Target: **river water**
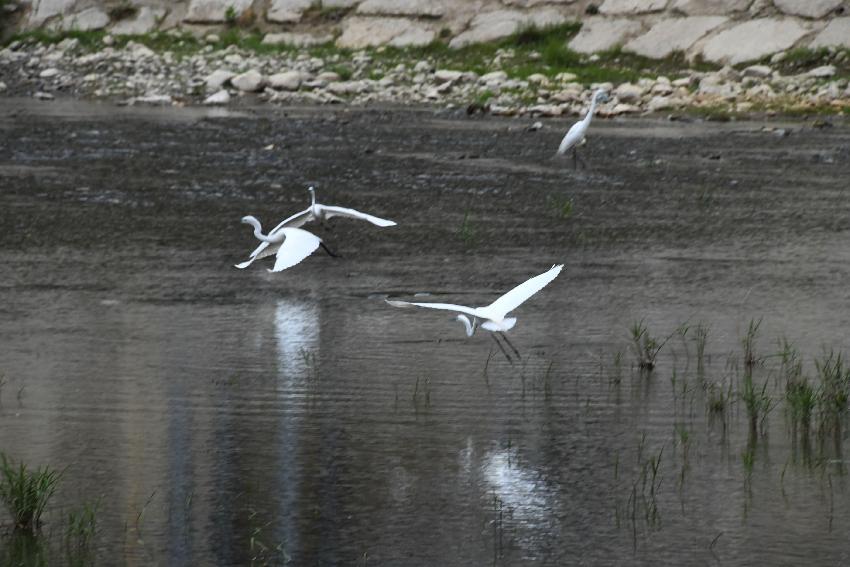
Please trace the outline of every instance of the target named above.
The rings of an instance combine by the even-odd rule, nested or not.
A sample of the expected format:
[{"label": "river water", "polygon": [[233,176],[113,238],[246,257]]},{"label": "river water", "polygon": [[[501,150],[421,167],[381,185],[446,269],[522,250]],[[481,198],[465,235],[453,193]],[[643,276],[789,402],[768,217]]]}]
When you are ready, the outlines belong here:
[{"label": "river water", "polygon": [[[850,264],[850,129],[842,122],[818,129],[813,121],[712,123],[647,119],[593,122],[584,170],[551,157],[569,121],[549,120],[536,132],[525,119],[471,117],[452,111],[330,108],[149,109],[60,101],[41,104],[5,98],[0,108],[0,448],[15,461],[64,471],[38,540],[23,544],[0,510],[0,554],[4,564],[185,565],[402,565],[841,564],[850,561],[845,419],[820,427],[816,409],[810,433],[802,437],[786,405],[780,339],[801,352],[804,374],[817,383],[816,360],[847,347]],[[351,207],[399,222],[390,229],[338,218],[314,229],[342,258],[317,253],[290,270],[272,275],[267,262],[236,270],[257,242],[239,218],[251,213],[269,226],[309,204],[308,184],[315,184],[320,202]],[[519,321],[509,335],[523,359],[509,363],[485,330],[468,339],[448,313],[391,308],[385,297],[481,305],[555,263],[566,264],[560,277],[514,312]],[[85,506],[96,507],[96,534],[83,550],[67,543],[67,514]],[[629,332],[637,321],[663,344],[652,372],[640,372]],[[754,324],[752,382],[768,401],[754,427],[745,402],[748,367],[742,345]]]}]

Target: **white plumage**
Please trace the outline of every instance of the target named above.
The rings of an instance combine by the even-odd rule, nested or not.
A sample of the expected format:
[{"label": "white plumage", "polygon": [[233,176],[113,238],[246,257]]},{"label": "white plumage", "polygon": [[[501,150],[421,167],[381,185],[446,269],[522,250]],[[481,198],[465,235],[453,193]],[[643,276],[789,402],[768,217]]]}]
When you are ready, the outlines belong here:
[{"label": "white plumage", "polygon": [[597,102],[604,99],[607,96],[604,90],[600,89],[595,92],[592,98],[590,106],[587,113],[584,118],[572,126],[562,140],[557,151],[557,155],[563,155],[572,148],[575,152],[575,148],[585,142],[585,137],[593,116],[596,109]]},{"label": "white plumage", "polygon": [[[280,262],[280,247],[290,237],[285,234],[284,229],[297,229],[307,223],[313,221],[322,222],[336,216],[352,218],[366,221],[381,227],[395,226],[395,222],[370,215],[353,209],[335,206],[322,205],[316,202],[315,190],[312,186],[308,188],[311,194],[311,204],[308,208],[289,217],[282,221],[270,231],[266,237],[262,237],[259,220],[252,216],[243,217],[242,222],[253,225],[255,229],[254,235],[263,242],[253,251],[247,261],[234,265],[240,269],[247,268],[255,261],[278,253],[278,262]],[[320,246],[322,242],[319,238],[306,231],[301,231],[316,239],[315,246],[308,252],[287,267],[298,263]],[[298,233],[289,233],[297,236],[299,242],[307,243],[308,239]],[[286,268],[278,268],[277,262],[273,271],[279,271]],[[291,249],[287,254],[293,253]],[[298,250],[303,251],[300,246]]]}]

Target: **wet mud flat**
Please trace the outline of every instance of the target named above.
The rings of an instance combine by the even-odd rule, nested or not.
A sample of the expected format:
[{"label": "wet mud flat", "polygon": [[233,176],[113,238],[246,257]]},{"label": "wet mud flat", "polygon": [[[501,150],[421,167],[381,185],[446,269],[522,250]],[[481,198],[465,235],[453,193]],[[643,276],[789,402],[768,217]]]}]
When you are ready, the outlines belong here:
[{"label": "wet mud flat", "polygon": [[[416,109],[323,108],[143,109],[70,102],[44,104],[6,99],[0,103],[0,321],[0,450],[23,461],[66,469],[48,518],[43,552],[55,562],[67,557],[56,541],[68,509],[98,501],[98,532],[87,560],[95,564],[485,564],[682,564],[821,561],[835,564],[848,556],[843,420],[802,438],[786,406],[780,338],[794,344],[813,382],[825,351],[847,349],[850,131],[844,122],[820,129],[807,122],[595,121],[583,154],[592,167],[573,172],[570,161],[551,158],[570,121],[549,120],[537,131],[530,121]],[[257,243],[239,218],[252,213],[268,226],[308,205],[310,183],[322,202],[353,207],[400,223],[386,230],[342,219],[314,229],[342,258],[317,253],[289,271],[269,275],[266,263],[235,270]],[[482,331],[469,340],[447,314],[394,310],[382,301],[387,296],[480,305],[553,264],[565,263],[563,275],[514,313],[520,320],[511,335],[524,360],[511,366]],[[640,372],[628,328],[641,321],[662,346],[653,372]],[[746,380],[771,398],[752,428]],[[0,541],[4,558],[21,552],[11,533]],[[746,365],[747,331],[760,320],[749,340],[758,363]],[[696,328],[708,329],[700,358]]]}]

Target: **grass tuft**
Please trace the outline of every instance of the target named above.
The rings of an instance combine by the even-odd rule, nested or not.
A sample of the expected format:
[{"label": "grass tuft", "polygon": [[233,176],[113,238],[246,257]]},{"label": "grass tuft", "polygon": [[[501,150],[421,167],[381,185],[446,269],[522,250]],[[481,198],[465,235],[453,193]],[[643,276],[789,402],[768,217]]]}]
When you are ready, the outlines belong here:
[{"label": "grass tuft", "polygon": [[56,490],[61,473],[46,466],[31,470],[21,461],[16,467],[4,453],[0,452],[0,499],[7,508],[13,519],[16,529],[28,532],[33,532],[40,528],[42,515],[49,500]]}]

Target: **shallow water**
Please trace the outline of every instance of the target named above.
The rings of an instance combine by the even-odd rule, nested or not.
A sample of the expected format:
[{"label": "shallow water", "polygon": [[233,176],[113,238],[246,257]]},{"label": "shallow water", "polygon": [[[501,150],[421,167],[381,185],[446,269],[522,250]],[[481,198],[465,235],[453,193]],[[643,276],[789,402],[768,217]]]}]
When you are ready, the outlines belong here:
[{"label": "shallow water", "polygon": [[[0,448],[16,460],[65,470],[47,518],[40,557],[53,566],[72,559],[61,543],[67,511],[98,502],[98,531],[86,560],[94,564],[170,565],[321,564],[389,565],[748,564],[845,563],[849,559],[845,430],[812,438],[808,452],[792,431],[776,356],[783,336],[802,351],[808,376],[824,349],[847,348],[850,205],[846,199],[850,134],[846,124],[815,130],[808,122],[712,124],[647,120],[594,122],[586,172],[550,158],[568,121],[548,120],[541,132],[526,131],[530,121],[387,109],[244,109],[234,112],[181,109],[151,110],[76,103],[35,104],[0,100],[0,346]],[[341,219],[315,229],[343,258],[316,254],[289,271],[269,275],[261,265],[235,270],[257,242],[238,218],[252,213],[268,224],[307,206],[307,184],[315,184],[321,202],[351,206],[400,223],[386,230]],[[390,308],[386,296],[481,304],[560,261],[567,267],[557,280],[514,313],[520,320],[510,336],[524,360],[510,365],[484,331],[469,339],[448,314]],[[758,320],[756,385],[766,382],[775,407],[754,434],[739,393],[744,374],[741,341],[751,320]],[[650,375],[640,374],[629,346],[629,326],[642,319],[656,338],[671,335]],[[711,383],[733,392],[724,412],[707,411]],[[704,376],[697,375],[695,326],[708,326]],[[0,557],[18,561],[22,552],[7,528],[0,540]],[[791,129],[784,138],[769,129]]]}]

